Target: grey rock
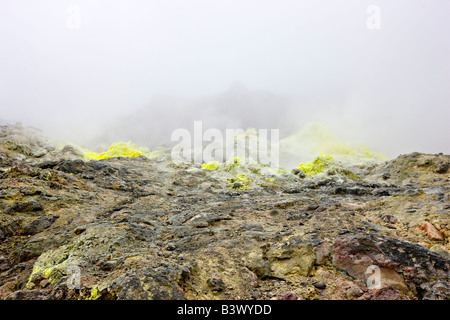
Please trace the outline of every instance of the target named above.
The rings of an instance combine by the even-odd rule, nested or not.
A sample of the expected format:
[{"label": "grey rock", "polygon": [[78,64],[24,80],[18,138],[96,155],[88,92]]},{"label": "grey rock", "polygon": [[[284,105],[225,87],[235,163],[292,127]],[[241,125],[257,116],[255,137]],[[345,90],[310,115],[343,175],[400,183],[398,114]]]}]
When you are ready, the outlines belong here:
[{"label": "grey rock", "polygon": [[435,172],[438,173],[442,174],[447,172],[450,167],[450,163],[448,162],[440,162],[439,164],[438,162]]},{"label": "grey rock", "polygon": [[313,283],[314,287],[318,289],[322,290],[326,288],[326,284],[322,281],[318,281],[318,282]]},{"label": "grey rock", "polygon": [[448,281],[444,281],[440,280],[434,283],[430,283],[422,284],[421,287],[422,290],[425,290],[425,294],[423,298],[423,300],[450,300],[450,282]]},{"label": "grey rock", "polygon": [[45,229],[49,228],[59,217],[60,216],[54,215],[50,216],[46,216],[36,219],[33,221],[24,225],[22,229],[23,229],[23,234],[30,235],[32,235],[41,232]]}]

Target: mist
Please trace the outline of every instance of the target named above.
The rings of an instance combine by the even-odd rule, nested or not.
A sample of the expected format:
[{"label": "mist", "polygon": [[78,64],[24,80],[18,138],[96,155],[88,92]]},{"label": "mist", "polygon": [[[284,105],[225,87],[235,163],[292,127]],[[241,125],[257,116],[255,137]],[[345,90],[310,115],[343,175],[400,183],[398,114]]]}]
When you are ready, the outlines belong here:
[{"label": "mist", "polygon": [[281,138],[294,134],[311,121],[322,123],[344,141],[359,142],[391,158],[407,152],[450,153],[449,119],[450,105],[450,3],[445,0],[426,0],[368,1],[360,0],[286,1],[241,1],[181,0],[159,1],[67,1],[63,0],[21,1],[3,0],[0,5],[0,119],[4,122],[19,122],[38,128],[51,135],[93,148],[120,140],[129,140],[151,147],[170,143],[170,133],[177,128],[191,129],[195,120],[203,120],[205,128],[279,128]]}]

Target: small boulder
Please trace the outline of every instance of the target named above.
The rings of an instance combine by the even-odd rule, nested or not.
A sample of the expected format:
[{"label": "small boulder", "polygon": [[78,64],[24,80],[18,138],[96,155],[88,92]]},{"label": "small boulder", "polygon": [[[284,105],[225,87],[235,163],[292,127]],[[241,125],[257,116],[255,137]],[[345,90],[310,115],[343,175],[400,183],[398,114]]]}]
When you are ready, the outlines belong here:
[{"label": "small boulder", "polygon": [[399,221],[398,220],[395,216],[387,214],[388,215],[384,215],[382,218],[383,221],[390,224],[394,224]]},{"label": "small boulder", "polygon": [[444,237],[440,231],[432,224],[426,221],[424,221],[421,223],[420,230],[422,231],[426,234],[429,240],[444,240]]},{"label": "small boulder", "polygon": [[313,286],[318,289],[322,290],[326,288],[326,284],[322,281],[318,281],[318,282],[313,283]]},{"label": "small boulder", "polygon": [[448,162],[441,162],[436,165],[436,167],[435,172],[438,173],[442,174],[447,172],[450,167],[450,163]]}]

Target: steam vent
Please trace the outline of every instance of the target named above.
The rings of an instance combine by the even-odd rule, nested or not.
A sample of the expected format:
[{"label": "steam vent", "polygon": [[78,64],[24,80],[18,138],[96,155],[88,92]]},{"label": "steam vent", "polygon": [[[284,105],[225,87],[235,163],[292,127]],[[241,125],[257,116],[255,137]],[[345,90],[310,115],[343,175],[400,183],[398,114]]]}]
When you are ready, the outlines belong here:
[{"label": "steam vent", "polygon": [[[75,145],[57,143],[38,130],[17,124],[0,126],[0,299],[152,299],[191,300],[195,299],[286,300],[332,299],[338,300],[403,299],[449,299],[450,246],[449,155],[412,153],[387,160],[364,149],[365,160],[347,145],[344,153],[320,154],[293,167],[273,169],[260,164],[246,164],[238,156],[223,162],[173,164],[169,148],[149,149],[127,142],[118,142],[98,153],[85,150]],[[294,137],[279,144],[293,143]]]}]

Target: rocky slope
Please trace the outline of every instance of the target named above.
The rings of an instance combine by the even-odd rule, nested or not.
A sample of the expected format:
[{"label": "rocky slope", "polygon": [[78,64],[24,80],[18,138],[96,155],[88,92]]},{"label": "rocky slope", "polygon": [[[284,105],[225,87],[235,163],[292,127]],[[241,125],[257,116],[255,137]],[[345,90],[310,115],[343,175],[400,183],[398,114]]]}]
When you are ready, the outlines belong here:
[{"label": "rocky slope", "polygon": [[[194,165],[173,165],[168,152],[161,151],[157,157],[116,158],[85,162],[82,153],[70,145],[58,147],[38,131],[18,125],[0,127],[0,299],[400,299],[450,299],[450,228],[449,155],[411,153],[376,166],[359,166],[350,169],[360,178],[353,180],[333,169],[311,178],[289,172],[269,175],[239,164],[229,171],[206,170]],[[247,188],[230,183],[230,176],[244,172],[249,179]],[[372,287],[369,282],[374,274],[367,270],[379,271],[380,286]]]}]

